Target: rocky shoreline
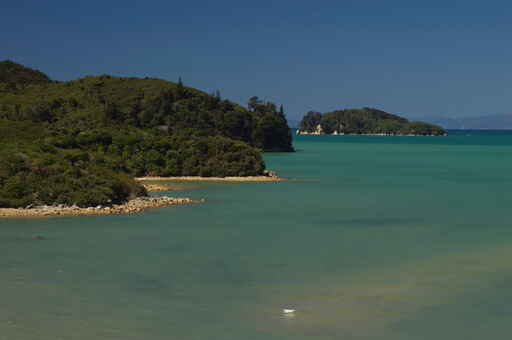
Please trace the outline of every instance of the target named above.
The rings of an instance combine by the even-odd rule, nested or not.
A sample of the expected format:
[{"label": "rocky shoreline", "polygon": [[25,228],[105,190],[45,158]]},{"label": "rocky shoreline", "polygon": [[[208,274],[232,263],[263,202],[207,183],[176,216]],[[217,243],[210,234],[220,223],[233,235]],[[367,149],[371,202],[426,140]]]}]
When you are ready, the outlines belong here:
[{"label": "rocky shoreline", "polygon": [[[67,206],[63,205],[41,206],[31,206],[24,208],[0,208],[0,218],[33,217],[72,216],[86,216],[97,215],[120,214],[129,214],[138,213],[151,208],[158,208],[173,205],[196,203],[201,203],[206,201],[204,199],[198,200],[194,200],[190,198],[180,198],[164,196],[149,196],[147,197],[139,197],[120,205],[116,205],[89,207]],[[264,175],[258,176],[234,177],[203,177],[195,176],[173,177],[146,177],[136,178],[137,181],[141,181],[147,191],[153,192],[160,191],[182,190],[186,187],[172,184],[150,183],[143,183],[147,181],[216,181],[243,182],[273,182],[289,180],[288,178],[278,177],[275,171],[265,171]]]},{"label": "rocky shoreline", "polygon": [[129,214],[138,213],[151,208],[156,208],[175,205],[206,202],[203,200],[194,200],[190,198],[179,198],[164,196],[159,197],[141,197],[131,200],[126,203],[121,205],[102,206],[82,208],[77,206],[40,206],[36,207],[15,209],[11,208],[0,208],[0,217],[39,217],[62,216],[85,216],[96,215],[119,214]]}]

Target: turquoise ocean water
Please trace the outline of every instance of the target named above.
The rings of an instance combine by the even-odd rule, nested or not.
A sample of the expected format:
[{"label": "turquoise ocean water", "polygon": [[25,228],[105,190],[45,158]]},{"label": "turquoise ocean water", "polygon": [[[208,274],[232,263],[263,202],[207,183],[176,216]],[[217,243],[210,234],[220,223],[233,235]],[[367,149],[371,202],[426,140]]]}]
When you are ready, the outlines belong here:
[{"label": "turquoise ocean water", "polygon": [[[35,219],[0,220],[0,340],[25,340],[240,339],[505,339],[512,330],[512,237],[510,199],[512,191],[512,132],[453,132],[447,137],[309,136],[295,137],[296,154],[265,154],[268,167],[296,180],[277,183],[187,183],[188,189],[179,195],[208,199],[206,204],[171,207],[129,216],[70,217]],[[293,316],[282,315],[282,308],[297,309]],[[47,240],[32,241],[33,234],[43,234]]]}]

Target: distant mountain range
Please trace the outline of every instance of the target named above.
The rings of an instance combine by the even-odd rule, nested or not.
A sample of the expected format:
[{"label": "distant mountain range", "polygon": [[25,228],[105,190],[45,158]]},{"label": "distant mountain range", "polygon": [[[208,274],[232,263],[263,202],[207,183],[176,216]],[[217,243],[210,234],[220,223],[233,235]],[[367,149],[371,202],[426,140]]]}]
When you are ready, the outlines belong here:
[{"label": "distant mountain range", "polygon": [[420,120],[439,125],[446,129],[486,129],[495,130],[504,129],[502,130],[512,129],[512,114],[493,114],[491,115],[472,117],[451,118],[439,117],[424,117],[417,120]]}]

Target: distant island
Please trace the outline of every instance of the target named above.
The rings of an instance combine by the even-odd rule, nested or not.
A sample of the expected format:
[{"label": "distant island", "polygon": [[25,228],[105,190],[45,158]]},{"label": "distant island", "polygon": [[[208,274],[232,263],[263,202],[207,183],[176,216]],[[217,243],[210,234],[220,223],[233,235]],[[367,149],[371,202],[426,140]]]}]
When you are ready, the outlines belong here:
[{"label": "distant island", "polygon": [[447,132],[441,127],[437,125],[421,122],[410,122],[405,118],[376,109],[367,107],[359,109],[351,109],[339,110],[322,114],[323,113],[311,111],[307,113],[301,121],[296,132],[298,135],[305,134],[319,135],[323,134],[334,135],[371,135],[394,136],[446,136]]},{"label": "distant island", "polygon": [[176,83],[154,78],[124,78],[107,75],[91,76],[76,80],[63,82],[51,80],[46,74],[11,61],[2,61],[0,65],[0,208],[23,208],[36,206],[101,207],[123,204],[138,197],[146,197],[147,191],[135,177],[177,177],[186,176],[219,177],[264,176],[266,171],[261,151],[293,152],[291,133],[282,108],[253,96],[245,107],[222,98],[220,93],[209,94],[184,85],[181,80]]}]

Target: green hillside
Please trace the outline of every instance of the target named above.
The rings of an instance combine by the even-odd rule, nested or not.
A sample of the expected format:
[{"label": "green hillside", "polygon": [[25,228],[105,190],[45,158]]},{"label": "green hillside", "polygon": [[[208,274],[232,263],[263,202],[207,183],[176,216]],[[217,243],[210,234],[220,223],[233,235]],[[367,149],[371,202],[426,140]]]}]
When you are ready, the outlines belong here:
[{"label": "green hillside", "polygon": [[51,82],[51,79],[45,74],[37,70],[32,69],[8,60],[0,61],[0,83],[4,86],[8,86],[12,89],[18,86],[24,86],[30,84],[47,84]]},{"label": "green hillside", "polygon": [[1,62],[0,68],[0,207],[21,207],[31,204],[75,204],[85,206],[123,202],[132,197],[145,194],[144,189],[133,180],[134,176],[235,176],[261,175],[265,167],[260,151],[293,151],[290,132],[282,110],[277,110],[275,104],[262,102],[255,97],[251,98],[248,109],[222,98],[219,94],[210,95],[182,84],[149,78],[122,78],[105,75],[88,77],[70,82],[54,82],[44,75],[11,62]]}]

